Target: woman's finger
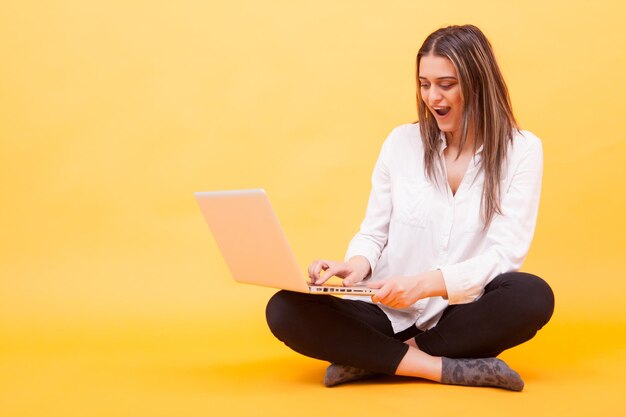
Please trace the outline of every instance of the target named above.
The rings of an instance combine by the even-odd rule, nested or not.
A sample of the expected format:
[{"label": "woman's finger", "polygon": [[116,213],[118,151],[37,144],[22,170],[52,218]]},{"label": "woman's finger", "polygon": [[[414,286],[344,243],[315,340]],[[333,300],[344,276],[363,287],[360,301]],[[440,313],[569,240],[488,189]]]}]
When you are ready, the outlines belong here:
[{"label": "woman's finger", "polygon": [[309,275],[312,284],[316,284],[315,283],[319,277],[320,260],[319,259],[312,263],[311,265],[311,272]]},{"label": "woman's finger", "polygon": [[358,282],[357,271],[354,270],[351,272],[344,278],[343,283],[344,286],[350,286],[354,285]]},{"label": "woman's finger", "polygon": [[391,307],[395,307],[394,306],[397,302],[395,294],[391,293],[389,294],[387,294],[387,295],[381,302],[386,305]]},{"label": "woman's finger", "polygon": [[372,296],[372,301],[375,302],[380,302],[384,304],[384,300],[385,300],[389,293],[390,289],[389,285],[383,284],[374,296]]},{"label": "woman's finger", "polygon": [[314,282],[315,279],[313,274],[314,268],[314,266],[317,261],[313,261],[309,266],[308,271],[308,277],[310,278],[311,282]]},{"label": "woman's finger", "polygon": [[308,267],[308,274],[309,278],[313,279],[313,270],[314,266],[317,262],[317,260],[314,260]]},{"label": "woman's finger", "polygon": [[313,270],[313,277],[315,281],[312,283],[316,283],[321,279],[320,274],[321,271],[328,268],[328,266],[324,260],[319,260],[316,264]]},{"label": "woman's finger", "polygon": [[317,282],[317,285],[321,285],[324,283],[337,273],[337,268],[335,267],[329,267],[329,268],[325,270],[324,276],[320,278]]},{"label": "woman's finger", "polygon": [[385,284],[381,290],[384,290],[383,294],[378,298],[380,298],[380,302],[391,307],[393,307],[399,303],[401,298],[401,294],[398,290],[395,280],[387,280]]}]

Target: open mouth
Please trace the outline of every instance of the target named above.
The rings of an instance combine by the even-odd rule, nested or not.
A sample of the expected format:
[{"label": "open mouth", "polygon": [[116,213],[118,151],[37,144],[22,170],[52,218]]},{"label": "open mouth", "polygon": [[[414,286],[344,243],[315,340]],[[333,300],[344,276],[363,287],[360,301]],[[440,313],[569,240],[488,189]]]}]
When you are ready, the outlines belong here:
[{"label": "open mouth", "polygon": [[437,107],[439,108],[434,108],[434,111],[440,116],[444,116],[449,113],[449,112],[451,108],[449,107]]}]

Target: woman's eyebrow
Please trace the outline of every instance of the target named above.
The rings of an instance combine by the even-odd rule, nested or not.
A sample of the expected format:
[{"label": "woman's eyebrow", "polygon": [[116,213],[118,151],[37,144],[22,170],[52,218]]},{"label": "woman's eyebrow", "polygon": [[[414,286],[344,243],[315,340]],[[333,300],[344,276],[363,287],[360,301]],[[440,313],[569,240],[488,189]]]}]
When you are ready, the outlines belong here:
[{"label": "woman's eyebrow", "polygon": [[[440,80],[446,80],[448,79],[453,80],[457,80],[457,78],[453,76],[441,76],[443,77],[438,77],[435,79]],[[417,77],[420,79],[427,80],[427,78],[422,76]]]}]

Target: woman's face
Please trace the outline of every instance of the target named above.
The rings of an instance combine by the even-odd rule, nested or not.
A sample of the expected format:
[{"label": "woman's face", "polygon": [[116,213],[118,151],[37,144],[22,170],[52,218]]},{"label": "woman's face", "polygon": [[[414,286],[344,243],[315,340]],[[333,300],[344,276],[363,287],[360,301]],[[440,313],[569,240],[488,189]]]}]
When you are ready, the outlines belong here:
[{"label": "woman's face", "polygon": [[438,124],[440,130],[446,133],[448,138],[459,139],[461,122],[463,111],[463,100],[456,70],[453,64],[448,58],[429,54],[421,58],[418,71],[419,77],[418,82],[421,96],[426,106],[435,118]]}]

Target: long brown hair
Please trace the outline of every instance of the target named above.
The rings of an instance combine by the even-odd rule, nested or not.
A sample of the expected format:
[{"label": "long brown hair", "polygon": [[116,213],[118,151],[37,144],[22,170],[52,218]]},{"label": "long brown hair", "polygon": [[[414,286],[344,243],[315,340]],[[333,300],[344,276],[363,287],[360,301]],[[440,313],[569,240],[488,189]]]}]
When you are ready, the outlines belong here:
[{"label": "long brown hair", "polygon": [[[480,29],[472,25],[450,26],[439,29],[428,36],[419,50],[416,60],[416,79],[419,85],[419,65],[422,57],[431,54],[448,58],[456,68],[459,79],[464,106],[461,122],[461,135],[457,159],[467,140],[468,130],[472,127],[475,151],[479,143],[483,143],[482,156],[479,169],[483,171],[485,179],[481,201],[481,219],[486,229],[496,213],[501,214],[500,198],[501,194],[500,185],[503,164],[506,159],[508,146],[519,127],[514,117],[507,87],[497,63],[490,43]],[[435,119],[426,106],[421,96],[420,88],[417,88],[417,102],[420,131],[425,152],[424,157],[426,174],[431,180],[436,181],[436,162],[438,143],[441,132]]]}]

